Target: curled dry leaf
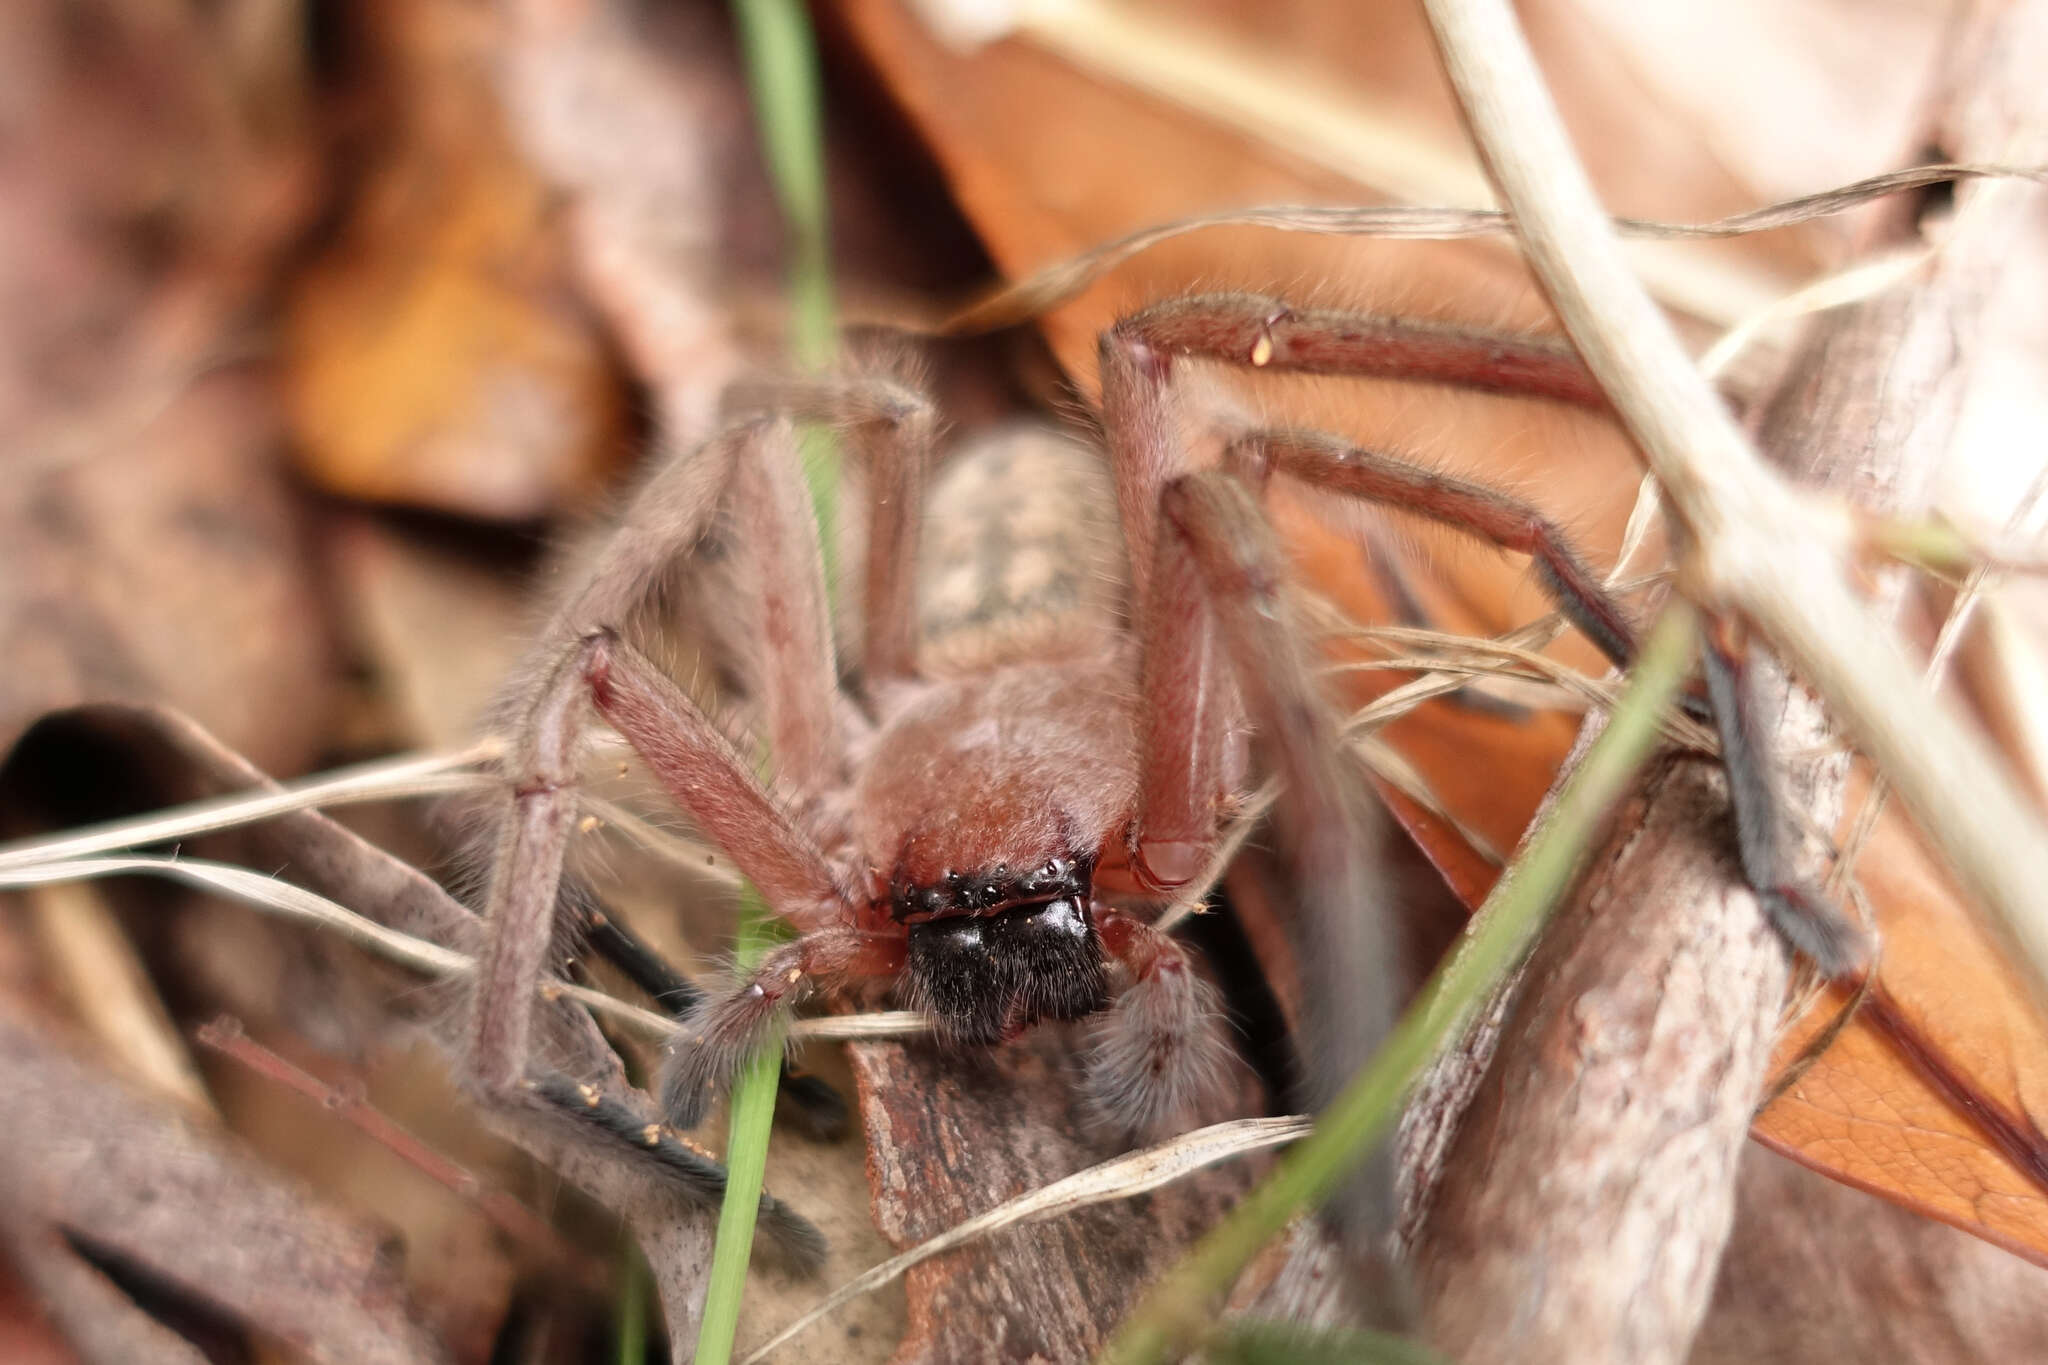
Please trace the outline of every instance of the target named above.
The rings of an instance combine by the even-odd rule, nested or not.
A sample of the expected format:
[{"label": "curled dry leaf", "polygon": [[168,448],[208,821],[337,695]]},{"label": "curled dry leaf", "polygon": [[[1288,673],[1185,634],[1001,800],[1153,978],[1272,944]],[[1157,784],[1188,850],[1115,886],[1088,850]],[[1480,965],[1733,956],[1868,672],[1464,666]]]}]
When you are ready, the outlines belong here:
[{"label": "curled dry leaf", "polygon": [[[2041,1259],[2048,1250],[2048,1146],[2033,1118],[2042,1103],[2043,1027],[1899,819],[1888,819],[1861,862],[1868,893],[1886,933],[1883,1010],[1857,1021],[1762,1119],[1758,1134],[1801,1161]],[[1333,202],[1372,197],[1313,158],[1248,137],[1220,106],[1212,117],[1149,97],[1055,55],[1056,41],[1002,42],[965,56],[940,47],[895,0],[854,0],[843,8],[855,35],[925,133],[1003,272],[1012,279],[1123,234],[1197,212],[1276,202]],[[1903,124],[1858,115],[1869,93],[1818,59],[1756,96],[1841,132],[1829,152],[1807,138],[1747,150],[1757,108],[1714,98],[1697,49],[1670,29],[1650,33],[1618,13],[1588,19],[1544,6],[1528,7],[1532,33],[1609,199],[1627,212],[1683,219],[1733,211],[1813,184],[1816,173],[1849,180],[1892,151]],[[1055,350],[1082,388],[1092,387],[1094,335],[1120,311],[1189,289],[1242,288],[1502,326],[1552,326],[1520,271],[1499,252],[1469,245],[1314,241],[1227,228],[1176,240],[1126,264],[1042,321]],[[1230,378],[1234,398],[1495,479],[1534,485],[1529,494],[1595,552],[1618,543],[1639,466],[1601,422],[1489,398],[1448,397],[1384,384],[1247,385]],[[1383,736],[1429,781],[1446,811],[1498,848],[1511,850],[1570,744],[1573,720],[1553,712],[1508,719],[1434,701]],[[1420,48],[1400,59],[1406,22],[1378,7],[1348,8],[1341,21],[1306,3],[1260,14],[1259,30],[1235,35],[1264,59],[1287,49],[1310,70],[1357,72],[1358,87],[1414,109],[1438,97],[1435,58]],[[1495,634],[1543,610],[1521,563],[1431,544],[1426,571],[1411,576],[1435,626]],[[1362,571],[1356,545],[1297,513],[1286,524],[1303,580],[1361,621],[1388,619],[1381,583]],[[1497,870],[1442,821],[1393,794],[1393,810],[1464,901],[1477,904]],[[1893,92],[1892,109],[1909,112],[1935,43],[1888,43],[1889,62],[1866,79]],[[1674,129],[1730,160],[1688,170],[1667,160]],[[1820,257],[1779,242],[1758,268],[1810,272]],[[1826,1000],[1793,1029],[1781,1054],[1789,1062],[1830,1016]],[[1365,673],[1346,679],[1353,703],[1364,703],[1401,676]],[[1441,110],[1421,109],[1422,143],[1446,133]],[[1614,76],[1590,58],[1632,41]],[[1025,107],[1062,109],[1061,119],[1015,119]],[[1802,22],[1839,22],[1817,4]],[[1591,658],[1563,641],[1564,656],[1585,667]],[[1216,5],[1210,20],[1227,25],[1234,7]],[[1865,160],[1830,161],[1849,145]]]}]

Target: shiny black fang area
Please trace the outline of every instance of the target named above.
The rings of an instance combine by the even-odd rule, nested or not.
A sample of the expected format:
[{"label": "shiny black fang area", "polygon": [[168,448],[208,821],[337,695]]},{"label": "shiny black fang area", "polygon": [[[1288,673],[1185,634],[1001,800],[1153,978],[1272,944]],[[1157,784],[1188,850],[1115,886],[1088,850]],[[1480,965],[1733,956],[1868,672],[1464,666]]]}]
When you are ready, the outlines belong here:
[{"label": "shiny black fang area", "polygon": [[908,934],[907,985],[912,1004],[928,1014],[944,1037],[961,1043],[992,1044],[1041,1019],[1075,1019],[1105,1008],[1109,999],[1107,970],[1100,940],[1082,901],[1062,898],[989,916],[948,918],[912,925]]},{"label": "shiny black fang area", "polygon": [[974,873],[948,872],[940,884],[933,886],[908,885],[899,879],[891,888],[891,914],[900,923],[913,915],[936,916],[974,914],[1010,904],[1061,898],[1085,899],[1089,893],[1093,868],[1091,860],[1054,858],[1029,868],[1001,864]]}]

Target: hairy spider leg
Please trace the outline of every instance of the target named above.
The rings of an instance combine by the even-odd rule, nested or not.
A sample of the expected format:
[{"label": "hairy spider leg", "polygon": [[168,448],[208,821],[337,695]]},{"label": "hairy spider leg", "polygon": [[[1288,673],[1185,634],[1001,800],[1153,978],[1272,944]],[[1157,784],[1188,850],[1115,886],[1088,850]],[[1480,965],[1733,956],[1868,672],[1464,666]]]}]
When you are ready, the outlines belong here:
[{"label": "hairy spider leg", "polygon": [[[1383,869],[1385,815],[1346,752],[1300,628],[1284,593],[1286,564],[1254,493],[1229,473],[1213,471],[1177,477],[1161,493],[1166,528],[1161,567],[1176,557],[1194,568],[1222,657],[1228,659],[1267,768],[1281,780],[1270,836],[1294,898],[1293,917],[1301,944],[1305,1099],[1313,1106],[1325,1105],[1391,1034],[1401,1000],[1397,965],[1408,958],[1401,940],[1402,919]],[[1384,1146],[1332,1207],[1353,1247],[1368,1255],[1392,1224],[1394,1189],[1392,1152]]]},{"label": "hairy spider leg", "polygon": [[[705,990],[683,974],[625,923],[593,908],[586,913],[582,937],[586,946],[613,964],[667,1013],[682,1016],[698,1010],[708,998]],[[804,1132],[819,1140],[835,1140],[844,1135],[850,1116],[845,1097],[821,1078],[803,1071],[785,1058],[777,1097]]]},{"label": "hairy spider leg", "polygon": [[1606,396],[1568,341],[1528,336],[1505,342],[1499,333],[1434,322],[1359,312],[1295,308],[1275,297],[1243,293],[1188,295],[1148,306],[1119,320],[1116,332],[1143,341],[1162,353],[1207,357],[1252,367],[1339,376],[1394,378],[1552,400],[1580,407],[1605,410]]},{"label": "hairy spider leg", "polygon": [[1083,1097],[1097,1120],[1112,1131],[1143,1137],[1160,1137],[1189,1113],[1194,1102],[1215,1089],[1224,1072],[1228,1050],[1221,1029],[1223,1013],[1217,992],[1196,972],[1189,951],[1173,937],[1120,910],[1099,911],[1097,921],[1104,950],[1124,967],[1127,980],[1109,1009],[1094,1017],[1089,1026],[1090,1045],[1084,1061]]},{"label": "hairy spider leg", "polygon": [[[558,1071],[540,1070],[520,1083],[522,1089],[595,1132],[622,1144],[656,1164],[696,1205],[713,1210],[722,1207],[729,1175],[721,1164],[665,1124],[649,1122],[630,1109],[606,1098],[596,1087],[581,1083]],[[769,1193],[761,1193],[757,1222],[795,1269],[808,1274],[821,1267],[828,1248],[817,1227]]]},{"label": "hairy spider leg", "polygon": [[[818,531],[798,475],[793,428],[784,416],[738,422],[693,450],[657,463],[575,589],[557,608],[495,710],[513,733],[513,803],[500,833],[487,902],[486,937],[471,1009],[468,1069],[485,1096],[531,1095],[643,1154],[699,1203],[722,1198],[724,1171],[664,1128],[648,1125],[632,1107],[554,1071],[526,1069],[534,995],[555,942],[583,716],[591,701],[607,702],[614,715],[662,727],[639,743],[671,790],[788,919],[815,923],[839,901],[828,868],[693,703],[606,630],[634,619],[657,600],[676,563],[706,543],[730,504],[738,610],[762,627],[743,641],[779,771],[794,793],[810,799],[843,782],[845,757]],[[782,397],[800,415],[850,423],[869,462],[872,499],[867,605],[871,622],[866,659],[869,680],[908,671],[909,638],[914,646],[914,527],[935,417],[922,393],[883,374]],[[658,999],[702,995],[621,927],[606,921],[598,943]],[[823,1242],[806,1222],[769,1200],[762,1221],[799,1267],[815,1263]],[[795,1077],[793,1094],[816,1132],[841,1130],[846,1107],[834,1090],[810,1077]],[[816,968],[830,955],[830,940],[812,945],[808,961]]]},{"label": "hairy spider leg", "polygon": [[1141,648],[1140,695],[1151,700],[1141,711],[1139,802],[1128,843],[1132,873],[1144,889],[1160,893],[1186,885],[1204,868],[1215,843],[1226,736],[1238,705],[1222,666],[1195,565],[1184,550],[1161,542],[1161,498],[1169,481],[1186,471],[1182,428],[1170,386],[1172,358],[1114,328],[1101,338],[1100,371],[1104,424],[1129,562],[1130,616]]},{"label": "hairy spider leg", "polygon": [[586,632],[630,620],[655,598],[677,560],[711,532],[728,489],[735,491],[737,524],[733,554],[740,597],[766,627],[755,633],[753,662],[769,733],[786,751],[793,786],[836,771],[840,761],[831,646],[816,533],[794,464],[794,431],[784,419],[764,419],[735,426],[679,459],[664,462],[641,487],[580,587],[549,620],[501,711],[515,733],[509,773],[515,799],[498,841],[487,900],[488,934],[473,995],[469,1041],[472,1076],[489,1093],[504,1093],[521,1078],[529,1049],[533,995],[556,935],[564,859],[577,806],[575,793],[588,691],[587,656],[601,648]]},{"label": "hairy spider leg", "polygon": [[[1506,343],[1496,336],[1435,324],[1324,310],[1295,310],[1275,299],[1251,295],[1204,295],[1171,301],[1125,317],[1111,331],[1125,349],[1147,354],[1162,386],[1166,356],[1185,355],[1255,368],[1416,380],[1604,407],[1581,363],[1560,344],[1532,338]],[[1626,617],[1556,526],[1530,506],[1500,492],[1316,433],[1260,432],[1239,437],[1232,452],[1239,467],[1285,473],[1314,488],[1383,502],[1532,557],[1540,582],[1554,602],[1616,665],[1628,666],[1635,640]],[[1718,669],[1710,657],[1707,680],[1714,722],[1721,733],[1743,871],[1783,940],[1831,977],[1854,973],[1868,954],[1863,937],[1838,908],[1811,889],[1785,883],[1777,853],[1785,818],[1766,738],[1757,728],[1724,654]]]},{"label": "hairy spider leg", "polygon": [[1712,629],[1706,631],[1704,670],[1728,776],[1738,855],[1745,878],[1755,891],[1768,920],[1783,942],[1808,957],[1823,974],[1836,979],[1851,978],[1868,963],[1868,938],[1835,904],[1814,888],[1786,880],[1778,795],[1771,783],[1766,739],[1757,731],[1755,706],[1748,700],[1746,660]]},{"label": "hairy spider leg", "polygon": [[868,474],[868,523],[863,585],[862,677],[868,686],[915,674],[917,645],[916,558],[926,482],[939,421],[937,410],[919,383],[916,356],[901,339],[874,333],[862,338],[845,373],[747,386],[734,392],[734,406],[772,408],[802,422],[832,426],[851,438],[852,452]]},{"label": "hairy spider leg", "polygon": [[813,931],[767,954],[746,984],[732,994],[708,999],[681,1020],[679,1034],[664,1063],[658,1095],[664,1113],[679,1128],[695,1127],[741,1067],[786,1023],[792,1011],[816,990],[829,990],[863,978],[893,978],[903,969],[908,943],[902,935],[838,926]]},{"label": "hairy spider leg", "polygon": [[1624,612],[1577,553],[1561,529],[1530,504],[1477,482],[1455,477],[1318,432],[1290,430],[1247,432],[1232,439],[1230,455],[1241,469],[1291,477],[1312,488],[1390,506],[1530,557],[1546,595],[1617,667],[1631,666],[1635,651],[1634,631]]}]

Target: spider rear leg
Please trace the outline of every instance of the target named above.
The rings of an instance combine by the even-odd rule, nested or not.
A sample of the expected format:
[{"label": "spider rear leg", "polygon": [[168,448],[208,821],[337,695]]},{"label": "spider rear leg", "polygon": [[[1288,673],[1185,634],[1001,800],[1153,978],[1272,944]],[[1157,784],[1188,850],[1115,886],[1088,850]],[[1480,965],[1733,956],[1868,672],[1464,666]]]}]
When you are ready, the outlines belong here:
[{"label": "spider rear leg", "polygon": [[[688,979],[625,923],[594,909],[587,914],[583,937],[588,947],[610,961],[663,1010],[679,1017],[698,1010],[708,998],[704,989]],[[777,1097],[805,1133],[819,1140],[834,1141],[845,1134],[850,1114],[845,1098],[822,1078],[801,1071],[785,1058]]]},{"label": "spider rear leg", "polygon": [[[1635,652],[1634,633],[1624,614],[1557,527],[1531,505],[1480,484],[1444,475],[1321,433],[1259,431],[1234,440],[1232,457],[1296,479],[1312,487],[1400,507],[1531,557],[1543,587],[1562,612],[1618,666],[1627,667]],[[1784,864],[1780,849],[1785,818],[1766,739],[1756,728],[1754,713],[1739,682],[1740,658],[1712,639],[1705,653],[1709,705],[1695,713],[1713,722],[1721,736],[1742,869],[1779,937],[1832,978],[1854,974],[1868,954],[1861,932],[1818,891],[1782,881]]]},{"label": "spider rear leg", "polygon": [[785,1025],[796,1006],[820,988],[829,989],[861,977],[893,977],[903,968],[906,939],[896,934],[832,927],[817,930],[772,951],[758,966],[747,983],[731,994],[706,1000],[684,1017],[662,1070],[659,1095],[664,1113],[679,1128],[695,1127],[741,1067]]},{"label": "spider rear leg", "polygon": [[1093,1017],[1090,1027],[1091,1045],[1085,1060],[1084,1097],[1093,1116],[1112,1132],[1139,1137],[1155,1137],[1176,1127],[1202,1097],[1214,1092],[1223,1077],[1229,1052],[1221,1030],[1223,1015],[1216,992],[1195,970],[1187,951],[1171,937],[1120,911],[1107,911],[1097,920],[1104,948],[1125,970],[1127,982],[1108,1010]]},{"label": "spider rear leg", "polygon": [[1865,933],[1817,889],[1783,880],[1786,862],[1781,845],[1784,826],[1777,787],[1770,777],[1767,743],[1755,724],[1755,710],[1746,690],[1743,658],[1717,630],[1707,630],[1703,665],[1722,747],[1741,867],[1774,930],[1787,945],[1808,957],[1825,976],[1842,980],[1856,975],[1868,962],[1870,946]]},{"label": "spider rear leg", "polygon": [[1318,432],[1264,431],[1244,434],[1232,442],[1230,459],[1298,480],[1310,488],[1385,505],[1421,516],[1503,548],[1530,556],[1546,595],[1616,666],[1629,667],[1635,654],[1634,631],[1624,612],[1578,554],[1560,528],[1530,504],[1475,481],[1458,478]]},{"label": "spider rear leg", "polygon": [[[708,1210],[718,1210],[723,1204],[728,1178],[727,1170],[715,1159],[668,1126],[647,1120],[634,1110],[604,1095],[600,1090],[557,1071],[540,1070],[521,1082],[521,1088],[581,1125],[629,1147],[658,1166],[670,1185],[691,1203]],[[756,1222],[795,1269],[807,1274],[821,1267],[827,1247],[817,1227],[769,1193],[762,1193]]]}]

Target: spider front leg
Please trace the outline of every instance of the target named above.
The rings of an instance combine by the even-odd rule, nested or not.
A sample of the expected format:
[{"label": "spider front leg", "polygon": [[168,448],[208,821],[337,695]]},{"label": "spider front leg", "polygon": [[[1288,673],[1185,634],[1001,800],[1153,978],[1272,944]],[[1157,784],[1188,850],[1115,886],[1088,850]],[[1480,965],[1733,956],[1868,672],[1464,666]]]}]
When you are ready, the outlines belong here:
[{"label": "spider front leg", "polygon": [[[1284,597],[1285,569],[1271,531],[1250,492],[1227,473],[1209,472],[1178,477],[1161,489],[1162,530],[1154,568],[1155,592],[1143,630],[1147,677],[1157,676],[1159,660],[1178,657],[1203,670],[1229,666],[1268,770],[1279,780],[1271,833],[1293,894],[1296,932],[1302,936],[1304,1026],[1310,1103],[1321,1106],[1390,1033],[1400,1001],[1400,920],[1380,863],[1385,819],[1346,754],[1303,638]],[[1367,1244],[1392,1225],[1392,1162],[1383,1152],[1340,1210]],[[1150,848],[1156,811],[1178,815],[1196,805],[1183,792],[1142,788],[1135,848]],[[1218,737],[1155,724],[1146,731],[1146,746],[1218,745]],[[1143,772],[1166,775],[1176,767],[1174,755],[1146,752]],[[1174,710],[1177,697],[1158,695],[1153,710]],[[1182,756],[1184,770],[1205,767]],[[1185,592],[1196,600],[1184,607],[1177,600]],[[1204,795],[1214,816],[1214,789]]]},{"label": "spider front leg", "polygon": [[692,1128],[742,1064],[785,1024],[791,1011],[817,988],[830,988],[862,977],[893,977],[903,965],[903,935],[855,927],[856,900],[841,887],[823,856],[749,771],[702,710],[640,654],[608,631],[591,635],[580,654],[580,667],[598,711],[630,743],[662,785],[747,876],[775,913],[803,936],[768,955],[747,983],[731,995],[704,1000],[685,1018],[663,1070],[662,1098],[671,1123]]},{"label": "spider front leg", "polygon": [[1176,940],[1131,915],[1112,910],[1099,913],[1098,926],[1105,951],[1123,967],[1126,982],[1109,1010],[1095,1017],[1090,1027],[1090,1048],[1084,1063],[1084,1095],[1091,1113],[1110,1131],[1138,1138],[1152,1138],[1177,1129],[1199,1098],[1213,1093],[1225,1069],[1228,1049],[1220,1030],[1222,1014],[1215,990],[1197,974],[1188,953]]},{"label": "spider front leg", "polygon": [[[1123,319],[1104,340],[1104,399],[1140,413],[1166,409],[1171,358],[1189,355],[1254,368],[1409,379],[1595,406],[1605,403],[1575,357],[1555,342],[1331,311],[1296,311],[1275,300],[1245,295],[1212,295],[1167,302]],[[1323,491],[1385,503],[1531,557],[1540,581],[1560,610],[1619,667],[1631,663],[1635,637],[1625,615],[1554,524],[1531,506],[1485,485],[1441,474],[1316,432],[1254,432],[1237,438],[1228,458],[1256,483],[1276,472]],[[1742,868],[1782,939],[1831,977],[1851,976],[1867,958],[1868,944],[1840,910],[1815,891],[1785,883],[1777,852],[1785,819],[1765,741],[1754,725],[1724,656],[1707,670],[1714,721],[1722,735]],[[1123,364],[1121,385],[1113,391],[1111,353],[1145,358],[1142,365]]]},{"label": "spider front leg", "polygon": [[[488,1095],[510,1095],[527,1064],[534,994],[558,937],[564,861],[574,819],[583,725],[593,684],[589,666],[612,651],[614,636],[589,630],[636,619],[658,593],[676,561],[703,541],[730,493],[741,529],[733,565],[743,611],[766,626],[753,635],[751,665],[779,767],[795,789],[813,793],[836,782],[842,760],[832,656],[817,540],[794,464],[793,434],[787,421],[771,420],[738,425],[685,457],[667,462],[643,485],[577,591],[556,611],[498,716],[515,734],[509,773],[514,797],[498,841],[487,902],[488,936],[473,994],[469,1039],[470,1076]],[[788,861],[763,854],[764,872],[791,879]],[[740,764],[698,712],[701,730],[718,741],[722,762]],[[761,839],[764,825],[733,830],[742,842]],[[748,773],[740,772],[766,807],[774,805]],[[724,832],[705,822],[705,833],[718,840]]]},{"label": "spider front leg", "polygon": [[820,989],[830,990],[863,978],[893,978],[903,969],[907,943],[901,935],[838,927],[819,929],[773,951],[758,966],[747,983],[730,995],[705,1000],[685,1015],[662,1070],[659,1098],[669,1121],[684,1129],[696,1126],[742,1066],[785,1026],[793,1009]]},{"label": "spider front leg", "polygon": [[[708,998],[703,988],[692,982],[636,934],[627,924],[593,909],[586,916],[581,932],[586,944],[623,973],[664,1011],[675,1016],[689,1016],[703,1008]],[[810,1136],[821,1141],[835,1141],[846,1132],[849,1116],[846,1099],[823,1079],[800,1070],[786,1060],[777,1096],[788,1103],[786,1117],[798,1124]]]}]

